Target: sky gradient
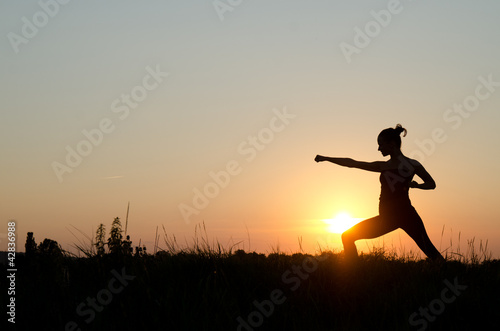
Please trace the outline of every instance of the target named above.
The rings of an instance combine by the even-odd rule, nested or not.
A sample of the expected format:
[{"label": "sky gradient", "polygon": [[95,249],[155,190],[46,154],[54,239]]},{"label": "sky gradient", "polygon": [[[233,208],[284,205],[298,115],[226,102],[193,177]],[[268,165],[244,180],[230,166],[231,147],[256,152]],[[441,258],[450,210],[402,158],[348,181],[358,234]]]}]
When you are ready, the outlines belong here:
[{"label": "sky gradient", "polygon": [[[341,250],[340,235],[328,232],[324,220],[344,211],[359,219],[378,215],[379,175],[313,161],[316,154],[370,161],[385,160],[377,150],[376,136],[383,129],[401,123],[409,132],[403,139],[403,153],[420,160],[438,184],[435,191],[411,190],[410,197],[438,250],[467,251],[467,240],[484,241],[497,259],[500,255],[500,177],[497,172],[500,161],[500,111],[500,26],[498,1],[283,1],[59,1],[1,2],[0,6],[0,85],[2,108],[0,137],[1,165],[0,250],[6,250],[7,221],[17,220],[18,249],[23,251],[27,231],[34,232],[37,243],[49,237],[68,249],[83,236],[77,230],[92,236],[101,222],[109,229],[114,217],[124,218],[130,200],[128,232],[134,244],[143,243],[152,251],[157,226],[182,243],[193,241],[196,226],[204,222],[210,240],[217,240],[224,246],[269,253],[278,247],[285,252],[298,252],[300,239],[304,250],[313,253],[320,247]],[[401,229],[379,239],[356,243],[364,251],[373,244],[418,251],[416,246]]]}]

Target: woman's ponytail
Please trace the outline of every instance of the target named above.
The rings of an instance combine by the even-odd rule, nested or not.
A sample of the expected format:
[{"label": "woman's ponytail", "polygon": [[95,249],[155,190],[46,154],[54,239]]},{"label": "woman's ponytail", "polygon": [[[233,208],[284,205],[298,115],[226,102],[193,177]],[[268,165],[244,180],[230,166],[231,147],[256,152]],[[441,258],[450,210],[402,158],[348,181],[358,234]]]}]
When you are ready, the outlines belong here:
[{"label": "woman's ponytail", "polygon": [[399,134],[403,133],[403,137],[405,137],[407,133],[407,130],[404,128],[403,128],[401,124],[397,124],[394,130],[395,130],[398,135],[401,135]]}]

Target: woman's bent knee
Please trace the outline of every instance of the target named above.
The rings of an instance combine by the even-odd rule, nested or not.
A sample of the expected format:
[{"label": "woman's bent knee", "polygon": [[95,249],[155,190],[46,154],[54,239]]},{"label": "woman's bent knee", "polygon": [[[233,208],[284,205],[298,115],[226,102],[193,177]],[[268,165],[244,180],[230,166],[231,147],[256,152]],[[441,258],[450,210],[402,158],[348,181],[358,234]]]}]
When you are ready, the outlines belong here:
[{"label": "woman's bent knee", "polygon": [[343,243],[349,243],[354,242],[352,235],[347,231],[346,231],[341,234],[341,239]]}]

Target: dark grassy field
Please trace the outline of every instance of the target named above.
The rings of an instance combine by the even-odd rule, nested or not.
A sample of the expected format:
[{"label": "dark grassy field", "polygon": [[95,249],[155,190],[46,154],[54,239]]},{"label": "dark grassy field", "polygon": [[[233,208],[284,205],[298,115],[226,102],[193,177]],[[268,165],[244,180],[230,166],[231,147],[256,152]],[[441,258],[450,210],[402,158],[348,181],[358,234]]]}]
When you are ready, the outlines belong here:
[{"label": "dark grassy field", "polygon": [[[378,251],[360,257],[358,263],[347,263],[341,254],[326,252],[315,256],[300,254],[287,255],[280,253],[265,255],[240,251],[227,252],[222,249],[197,248],[152,254],[106,254],[82,258],[71,257],[65,254],[37,254],[30,256],[17,256],[18,272],[16,282],[16,326],[21,330],[328,330],[497,330],[500,322],[500,260],[435,263],[398,258]],[[6,267],[2,266],[1,288],[8,288]],[[2,306],[6,307],[6,298],[2,295]]]}]

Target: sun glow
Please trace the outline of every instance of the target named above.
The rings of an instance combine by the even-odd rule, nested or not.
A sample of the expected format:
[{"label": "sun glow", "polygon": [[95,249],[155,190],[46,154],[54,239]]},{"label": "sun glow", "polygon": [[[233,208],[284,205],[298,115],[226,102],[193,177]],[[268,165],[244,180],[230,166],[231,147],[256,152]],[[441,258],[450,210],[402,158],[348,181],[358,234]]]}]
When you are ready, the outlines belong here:
[{"label": "sun glow", "polygon": [[354,225],[360,222],[361,219],[357,218],[353,218],[349,213],[345,212],[340,212],[342,213],[338,213],[335,217],[331,219],[326,219],[322,221],[327,224],[327,231],[333,233],[342,233],[353,226]]}]

